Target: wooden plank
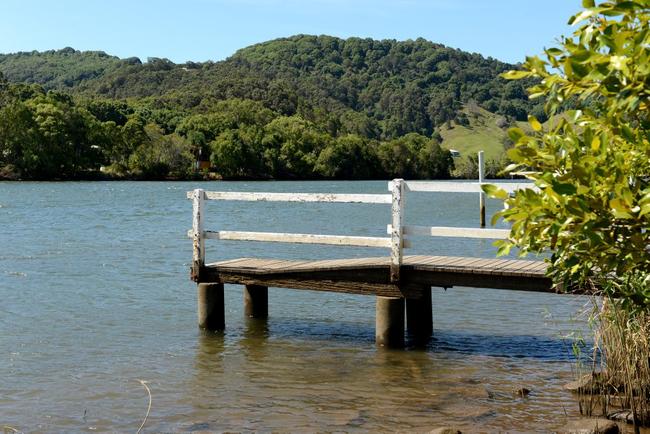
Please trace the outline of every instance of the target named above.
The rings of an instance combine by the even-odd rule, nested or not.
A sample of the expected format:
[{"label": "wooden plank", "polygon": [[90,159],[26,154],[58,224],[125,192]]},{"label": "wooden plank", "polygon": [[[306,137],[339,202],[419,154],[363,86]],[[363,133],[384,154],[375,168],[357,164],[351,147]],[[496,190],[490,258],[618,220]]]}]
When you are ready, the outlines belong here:
[{"label": "wooden plank", "polygon": [[466,273],[464,274],[471,273],[473,263],[480,261],[480,258],[462,258],[462,260],[458,261],[451,262],[443,265],[436,266],[436,269],[443,271],[455,272]]},{"label": "wooden plank", "polygon": [[[483,191],[479,182],[465,182],[443,181],[405,181],[406,185],[407,191],[418,192],[445,192],[468,193],[480,193]],[[511,182],[501,182],[497,180],[485,180],[484,184],[492,184],[504,190],[510,194],[518,190],[529,188],[535,190],[539,189],[531,182],[509,183]],[[393,186],[393,181],[388,182],[388,190],[391,191]]]},{"label": "wooden plank", "polygon": [[496,258],[498,259],[493,259],[490,265],[489,266],[485,266],[483,267],[483,271],[477,270],[476,271],[477,273],[481,272],[491,274],[499,274],[501,267],[505,264],[509,263],[512,260],[506,259],[500,259]]},{"label": "wooden plank", "polygon": [[266,259],[248,259],[247,261],[243,261],[238,263],[222,265],[218,263],[214,265],[210,265],[219,269],[226,270],[246,270],[252,272],[262,273],[266,272],[266,267],[270,265],[282,263],[286,263],[286,260],[280,260],[274,259],[270,260]]},{"label": "wooden plank", "polygon": [[429,256],[431,257],[427,257],[423,258],[416,263],[412,265],[416,266],[435,265],[445,263],[449,261],[451,257],[437,256]]},{"label": "wooden plank", "polygon": [[[404,228],[404,234],[408,236],[421,236],[444,237],[470,238],[489,239],[507,239],[511,231],[507,229],[476,228],[458,227],[430,227],[422,226],[406,225]],[[387,230],[391,230],[390,225]]]},{"label": "wooden plank", "polygon": [[316,261],[300,265],[292,268],[292,270],[299,272],[315,271],[327,271],[353,269],[365,269],[384,268],[389,266],[389,258],[359,258],[352,260],[328,260]]},{"label": "wooden plank", "polygon": [[281,270],[288,271],[293,270],[297,267],[303,264],[309,264],[313,262],[314,261],[284,261],[284,263],[270,265],[265,267],[265,270]]},{"label": "wooden plank", "polygon": [[[386,257],[370,257],[313,261],[272,259],[246,258],[233,259],[208,265],[202,272],[205,276],[201,279],[212,279],[229,283],[236,283],[245,278],[248,283],[271,286],[292,287],[298,285],[298,289],[311,289],[340,292],[372,294],[383,294],[389,296],[397,296],[393,288],[403,285],[466,286],[548,291],[551,285],[550,280],[545,275],[544,263],[539,261],[462,257],[430,256],[418,255],[405,257],[402,272],[405,281],[398,283],[390,282],[389,269],[390,260]],[[227,280],[225,276],[240,276],[240,280],[235,281]],[[374,291],[370,287],[380,287],[385,289]],[[380,285],[392,285],[391,289]],[[296,281],[309,283],[294,284]]]},{"label": "wooden plank", "polygon": [[449,267],[464,263],[467,259],[463,257],[446,257],[445,260],[435,264],[436,265],[430,264],[425,265],[429,267],[431,267],[432,266],[436,268],[445,267]]},{"label": "wooden plank", "polygon": [[483,273],[487,272],[492,269],[493,269],[495,263],[495,259],[491,258],[485,258],[483,259],[482,259],[478,262],[472,264],[472,271],[478,273]]},{"label": "wooden plank", "polygon": [[518,260],[513,260],[512,262],[502,269],[505,272],[518,273],[523,270],[524,270],[530,265],[530,261]]},{"label": "wooden plank", "polygon": [[[205,194],[207,200],[219,200],[240,201],[297,202],[308,203],[313,202],[336,203],[355,203],[378,204],[391,204],[391,196],[387,194],[342,194],[320,193],[284,193],[262,192],[234,192],[212,191],[206,191]],[[190,198],[190,192],[187,197]]]},{"label": "wooden plank", "polygon": [[354,281],[339,281],[322,279],[318,280],[279,278],[271,276],[260,276],[219,272],[215,270],[207,276],[222,283],[240,284],[247,285],[258,285],[272,287],[321,291],[368,295],[376,295],[390,297],[398,297],[417,298],[421,296],[422,290],[422,285],[404,285],[373,283],[369,283]]},{"label": "wooden plank", "polygon": [[[450,237],[465,238],[492,239],[507,239],[510,233],[510,229],[493,229],[477,228],[455,227],[434,227],[410,225],[403,226],[403,235],[414,236]],[[388,224],[386,233],[392,234],[392,225]]]},{"label": "wooden plank", "polygon": [[391,248],[391,239],[383,237],[370,237],[348,236],[309,234],[284,233],[262,232],[232,231],[205,231],[205,239],[212,239],[238,241],[279,242],[283,243],[314,244],[382,248]]},{"label": "wooden plank", "polygon": [[210,264],[207,265],[212,266],[224,266],[232,264],[236,264],[241,262],[244,261],[249,261],[253,259],[254,258],[235,258],[237,259],[232,259],[228,260],[220,261]]},{"label": "wooden plank", "polygon": [[521,275],[522,273],[520,270],[524,269],[527,265],[529,261],[515,260],[507,260],[503,262],[505,263],[499,264],[498,270],[494,270],[493,274],[504,276],[509,275]]}]

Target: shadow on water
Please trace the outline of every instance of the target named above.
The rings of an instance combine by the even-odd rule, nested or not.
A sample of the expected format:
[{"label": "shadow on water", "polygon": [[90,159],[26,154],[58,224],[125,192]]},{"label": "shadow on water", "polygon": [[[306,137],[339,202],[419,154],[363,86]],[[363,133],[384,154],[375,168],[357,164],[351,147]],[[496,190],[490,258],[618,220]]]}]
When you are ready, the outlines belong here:
[{"label": "shadow on water", "polygon": [[[545,336],[510,334],[502,335],[461,331],[435,329],[433,337],[423,340],[407,335],[406,350],[439,353],[450,353],[511,358],[529,358],[546,361],[566,361],[572,359],[571,342],[565,339]],[[282,341],[297,342],[327,342],[337,347],[342,344],[361,346],[374,345],[374,325],[344,321],[322,321],[284,318],[264,320],[265,319],[245,319],[243,330],[225,331],[225,337],[230,333],[237,334],[239,346],[247,357],[258,359],[264,356],[265,347],[270,339],[278,343]],[[224,334],[205,334],[200,335],[200,354],[204,357],[215,358],[224,347]]]},{"label": "shadow on water", "polygon": [[461,354],[474,354],[495,357],[528,358],[549,361],[564,361],[572,359],[571,348],[571,343],[565,339],[531,335],[501,335],[479,334],[471,332],[440,330],[434,330],[434,336],[427,349],[437,352],[453,352]]}]

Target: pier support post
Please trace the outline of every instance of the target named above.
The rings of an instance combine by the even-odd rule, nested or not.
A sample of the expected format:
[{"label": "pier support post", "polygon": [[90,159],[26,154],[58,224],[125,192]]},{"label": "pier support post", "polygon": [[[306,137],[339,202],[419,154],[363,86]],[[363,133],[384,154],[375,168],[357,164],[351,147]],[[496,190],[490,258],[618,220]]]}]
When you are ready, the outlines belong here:
[{"label": "pier support post", "polygon": [[245,285],[244,292],[244,308],[245,316],[252,318],[268,318],[268,287],[257,285]]},{"label": "pier support post", "polygon": [[198,324],[200,328],[212,331],[223,330],[225,326],[224,286],[220,283],[199,283],[197,293],[198,304],[197,308],[198,318]]},{"label": "pier support post", "polygon": [[406,317],[408,334],[420,342],[428,340],[432,336],[433,332],[432,305],[431,287],[423,288],[421,298],[415,299],[406,299]]},{"label": "pier support post", "polygon": [[392,348],[402,348],[404,345],[404,298],[376,296],[376,345]]}]

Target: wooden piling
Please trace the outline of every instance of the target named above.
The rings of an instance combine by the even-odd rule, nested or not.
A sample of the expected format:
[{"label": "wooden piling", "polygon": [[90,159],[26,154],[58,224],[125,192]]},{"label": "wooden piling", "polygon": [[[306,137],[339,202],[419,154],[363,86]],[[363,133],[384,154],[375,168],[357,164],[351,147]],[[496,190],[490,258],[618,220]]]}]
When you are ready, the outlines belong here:
[{"label": "wooden piling", "polygon": [[268,287],[257,285],[245,285],[244,290],[244,311],[246,317],[253,318],[268,318]]},{"label": "wooden piling", "polygon": [[404,298],[388,297],[376,296],[376,345],[391,348],[402,348],[404,344]]},{"label": "wooden piling", "polygon": [[407,330],[409,335],[418,341],[426,341],[433,335],[432,304],[431,287],[425,287],[422,292],[422,297],[417,299],[406,299],[406,314]]},{"label": "wooden piling", "polygon": [[224,285],[220,283],[200,283],[197,287],[198,302],[197,311],[199,328],[213,331],[224,330],[225,325]]}]

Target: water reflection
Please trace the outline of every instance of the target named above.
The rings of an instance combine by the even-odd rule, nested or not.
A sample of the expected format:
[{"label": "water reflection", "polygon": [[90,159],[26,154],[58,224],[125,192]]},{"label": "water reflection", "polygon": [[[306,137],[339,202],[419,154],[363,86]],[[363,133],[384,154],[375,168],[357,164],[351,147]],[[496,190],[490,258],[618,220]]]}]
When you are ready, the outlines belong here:
[{"label": "water reflection", "polygon": [[239,345],[249,363],[264,363],[265,358],[267,351],[267,344],[269,336],[269,329],[268,320],[265,318],[244,318],[244,329],[241,337],[239,340]]}]

